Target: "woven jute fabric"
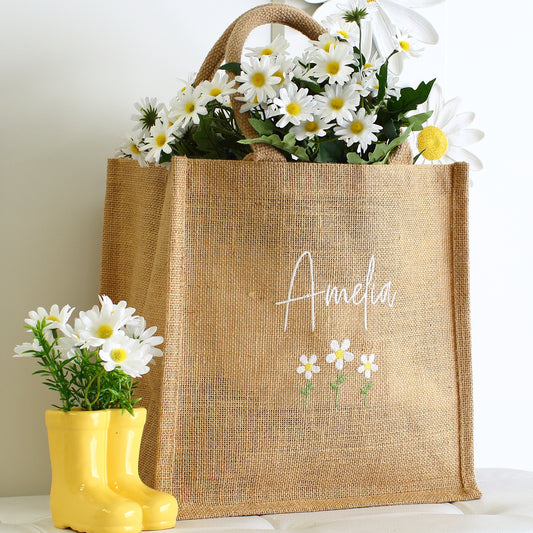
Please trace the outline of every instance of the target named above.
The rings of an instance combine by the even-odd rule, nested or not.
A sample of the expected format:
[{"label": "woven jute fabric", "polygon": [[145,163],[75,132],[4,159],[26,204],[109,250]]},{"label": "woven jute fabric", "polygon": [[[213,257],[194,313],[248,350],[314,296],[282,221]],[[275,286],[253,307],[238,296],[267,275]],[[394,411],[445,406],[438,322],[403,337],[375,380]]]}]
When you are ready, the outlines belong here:
[{"label": "woven jute fabric", "polygon": [[[180,518],[190,518],[321,510],[360,506],[464,500],[480,497],[473,471],[467,215],[468,165],[355,165],[281,162],[193,160],[174,158],[169,172],[161,168],[140,168],[134,160],[109,160],[104,227],[101,291],[116,301],[125,299],[165,336],[164,356],[140,382],[139,392],[148,411],[140,464],[144,480],[158,488],[175,494],[180,504]],[[341,373],[327,359],[333,339],[341,345],[346,338],[351,342]],[[301,355],[318,357],[310,380],[298,370]],[[374,354],[370,379],[364,373],[370,354]],[[337,392],[332,386],[341,374],[345,377]],[[306,383],[315,385],[305,398]]]}]

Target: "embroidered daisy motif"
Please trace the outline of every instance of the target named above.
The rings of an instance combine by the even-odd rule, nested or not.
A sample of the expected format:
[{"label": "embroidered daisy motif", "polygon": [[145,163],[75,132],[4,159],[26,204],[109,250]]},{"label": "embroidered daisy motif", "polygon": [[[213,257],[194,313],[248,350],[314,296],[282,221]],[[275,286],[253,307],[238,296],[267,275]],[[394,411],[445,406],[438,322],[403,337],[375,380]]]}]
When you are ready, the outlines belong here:
[{"label": "embroidered daisy motif", "polygon": [[369,355],[361,355],[361,364],[358,368],[358,373],[363,373],[368,380],[371,376],[372,372],[376,372],[378,370],[378,366],[374,362],[375,357],[374,353]]},{"label": "embroidered daisy motif", "polygon": [[329,347],[334,351],[326,356],[326,362],[330,363],[334,363],[337,370],[337,380],[330,382],[330,386],[335,392],[335,406],[338,407],[338,401],[340,388],[347,378],[347,374],[343,374],[344,361],[349,362],[354,359],[353,353],[347,351],[350,346],[350,339],[344,339],[341,344],[336,340],[332,340]]},{"label": "embroidered daisy motif", "polygon": [[354,358],[353,353],[347,351],[350,346],[350,339],[344,339],[341,344],[336,340],[331,340],[330,347],[333,352],[326,356],[326,362],[331,363],[335,363],[336,370],[342,370],[344,365],[344,361],[351,362]]},{"label": "embroidered daisy motif", "polygon": [[314,384],[310,382],[311,379],[314,373],[320,372],[320,367],[315,364],[317,360],[317,355],[312,355],[309,357],[303,354],[300,358],[301,365],[296,368],[297,374],[304,374],[306,380],[306,384],[304,388],[300,389],[300,393],[304,396],[305,400],[305,411],[308,407],[308,400],[309,394],[314,387]]},{"label": "embroidered daisy motif", "polygon": [[367,407],[368,394],[370,390],[374,384],[370,379],[372,373],[378,371],[378,366],[374,364],[375,354],[366,355],[364,353],[361,357],[361,364],[358,368],[359,373],[364,375],[367,381],[364,386],[360,389],[361,393],[364,397],[364,407]]}]

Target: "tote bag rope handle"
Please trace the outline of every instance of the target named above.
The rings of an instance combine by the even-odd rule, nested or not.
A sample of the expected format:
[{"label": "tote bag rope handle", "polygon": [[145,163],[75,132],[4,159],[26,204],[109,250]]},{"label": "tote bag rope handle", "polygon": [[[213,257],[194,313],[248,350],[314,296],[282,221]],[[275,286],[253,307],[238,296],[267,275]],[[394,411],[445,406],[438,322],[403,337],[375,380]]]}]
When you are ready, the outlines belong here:
[{"label": "tote bag rope handle", "polygon": [[[312,40],[317,40],[326,30],[311,17],[301,10],[291,6],[280,4],[270,4],[258,7],[246,13],[235,22],[233,31],[228,39],[226,51],[226,61],[231,62],[240,62],[245,42],[250,33],[256,28],[265,24],[280,24],[288,26],[305,35]],[[250,112],[240,113],[243,102],[237,100],[234,93],[231,98],[236,120],[244,135],[248,139],[257,137],[257,133],[249,123]],[[257,161],[286,161],[285,156],[272,146],[260,143],[251,144],[253,151],[253,159]],[[234,78],[235,74],[229,73],[230,79]]]}]

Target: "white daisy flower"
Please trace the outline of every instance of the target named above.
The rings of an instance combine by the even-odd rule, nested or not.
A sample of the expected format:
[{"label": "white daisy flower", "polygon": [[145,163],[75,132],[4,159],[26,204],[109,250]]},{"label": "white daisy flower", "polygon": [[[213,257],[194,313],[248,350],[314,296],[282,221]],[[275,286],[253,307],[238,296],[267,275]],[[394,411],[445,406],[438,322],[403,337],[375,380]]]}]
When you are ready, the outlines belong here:
[{"label": "white daisy flower", "polygon": [[127,323],[123,329],[124,333],[131,338],[139,340],[147,350],[151,353],[151,357],[160,357],[164,354],[161,349],[155,347],[164,341],[163,336],[155,336],[157,329],[156,325],[146,329],[146,322],[143,316],[135,316]]},{"label": "white daisy flower", "polygon": [[361,97],[365,97],[369,95],[371,91],[369,87],[369,82],[367,78],[363,78],[359,73],[354,73],[351,77],[350,81],[350,85],[357,94]]},{"label": "white daisy flower", "polygon": [[416,40],[409,32],[398,30],[395,35],[396,43],[396,49],[399,53],[395,56],[396,60],[400,65],[400,71],[403,70],[403,60],[406,58],[416,58],[421,56],[424,49],[420,47]]},{"label": "white daisy flower", "polygon": [[53,304],[48,312],[44,307],[38,307],[37,311],[29,311],[29,318],[25,319],[25,323],[34,329],[39,321],[40,323],[44,318],[47,323],[44,330],[58,329],[64,332],[67,328],[68,324],[67,324],[74,309],[67,305],[60,309],[58,305]]},{"label": "white daisy flower", "polygon": [[131,116],[131,117],[136,123],[133,130],[141,130],[142,133],[148,133],[150,129],[157,121],[160,117],[161,113],[165,112],[166,109],[163,103],[158,103],[157,99],[145,97],[141,101],[134,104],[134,106],[138,113]]},{"label": "white daisy flower", "polygon": [[320,116],[328,122],[336,121],[340,122],[351,119],[351,111],[356,109],[360,101],[360,95],[352,88],[350,84],[340,85],[336,84],[334,85],[326,85],[324,89],[324,94],[316,95],[315,99],[317,103],[317,110]]},{"label": "white daisy flower", "polygon": [[378,370],[378,366],[374,362],[375,357],[374,353],[369,355],[361,355],[361,364],[358,368],[358,373],[363,373],[368,380],[371,376],[372,372],[376,372]]},{"label": "white daisy flower", "polygon": [[273,103],[278,109],[275,115],[282,115],[281,119],[276,124],[276,126],[282,128],[289,124],[298,125],[303,121],[311,120],[313,116],[312,114],[315,104],[313,97],[308,95],[308,89],[300,89],[293,83],[289,83],[287,87],[281,89],[279,98],[274,98]]},{"label": "white daisy flower", "polygon": [[99,347],[108,339],[119,333],[119,331],[133,316],[135,309],[127,307],[127,303],[122,301],[115,305],[108,296],[99,296],[101,308],[95,305],[91,310],[85,312],[81,312],[75,322],[75,332],[86,346],[93,347]]},{"label": "white daisy flower", "polygon": [[164,124],[160,119],[150,130],[150,136],[145,139],[146,144],[143,146],[143,150],[147,152],[145,161],[158,163],[162,152],[168,154],[172,152],[170,144],[174,139],[174,132],[176,129],[176,125],[170,123],[166,119]]},{"label": "white daisy flower", "polygon": [[196,87],[188,86],[177,95],[172,102],[169,117],[174,123],[175,127],[186,127],[190,124],[199,124],[201,115],[208,114],[205,105],[210,98],[204,94],[200,86]]},{"label": "white daisy flower", "polygon": [[317,359],[317,355],[311,355],[309,358],[303,354],[300,359],[301,366],[298,366],[296,370],[298,374],[304,373],[306,379],[309,380],[311,379],[314,373],[320,372],[320,367],[315,365]]},{"label": "white daisy flower", "polygon": [[79,356],[79,350],[84,344],[71,327],[69,334],[58,338],[57,341],[57,350],[60,355],[60,360],[65,360],[73,358]]},{"label": "white daisy flower", "polygon": [[12,356],[16,358],[29,357],[33,357],[35,352],[42,352],[42,349],[38,341],[35,338],[32,343],[26,342],[14,347],[15,354]]},{"label": "white daisy flower", "polygon": [[[339,9],[344,10],[364,7],[369,15],[362,22],[363,32],[371,32],[373,42],[383,58],[388,57],[395,49],[396,44],[394,27],[408,28],[410,34],[420,42],[427,44],[436,44],[438,40],[438,33],[428,20],[411,8],[427,7],[438,4],[445,0],[340,0],[328,0],[316,10],[313,16],[319,21],[323,21],[328,15],[338,12]],[[402,63],[397,54],[391,58],[390,64],[392,69],[395,73],[400,73]]]},{"label": "white daisy flower", "polygon": [[354,354],[346,350],[350,347],[350,343],[349,339],[344,339],[341,344],[336,340],[331,340],[330,347],[333,352],[326,356],[326,362],[331,363],[335,363],[336,370],[342,370],[344,365],[344,361],[349,362],[354,359]]},{"label": "white daisy flower", "polygon": [[277,56],[285,55],[289,47],[289,42],[281,35],[277,35],[274,39],[269,45],[265,46],[255,47],[251,48],[247,48],[247,52],[245,54],[246,57]]},{"label": "white daisy flower", "polygon": [[145,159],[145,153],[143,150],[143,140],[138,137],[131,137],[123,141],[116,154],[116,157],[128,157],[133,159],[137,161],[141,167],[149,166]]},{"label": "white daisy flower", "polygon": [[237,91],[233,87],[235,84],[235,80],[230,81],[226,72],[218,70],[215,75],[212,81],[204,80],[199,86],[202,93],[210,99],[214,99],[223,104],[227,104],[229,101],[229,96]]},{"label": "white daisy flower", "polygon": [[135,378],[140,377],[149,371],[148,363],[151,358],[148,351],[139,340],[133,339],[120,332],[104,342],[99,352],[99,356],[106,371],[110,372],[118,368],[130,376]]},{"label": "white daisy flower", "polygon": [[345,141],[348,147],[358,142],[357,152],[363,153],[368,147],[368,146],[377,140],[375,134],[383,128],[375,123],[377,115],[373,114],[367,114],[362,107],[356,114],[352,112],[349,120],[342,122],[339,126],[335,127],[335,134]]},{"label": "white daisy flower", "polygon": [[345,43],[340,43],[334,47],[330,47],[328,51],[322,50],[317,50],[310,58],[316,65],[310,70],[309,75],[317,79],[319,83],[327,80],[331,84],[335,83],[342,85],[350,80],[350,76],[354,69],[350,65],[358,63],[354,56],[352,47]]},{"label": "white daisy flower", "polygon": [[434,85],[427,102],[421,106],[417,112],[425,112],[433,109],[433,114],[429,119],[425,128],[419,132],[415,132],[414,139],[414,150],[423,154],[418,158],[417,163],[447,164],[460,161],[467,161],[473,170],[480,170],[484,167],[477,157],[464,147],[479,141],[484,137],[484,133],[477,129],[472,129],[468,127],[473,121],[475,117],[474,113],[468,112],[458,113],[460,102],[458,97],[445,103],[441,89],[438,85]]},{"label": "white daisy flower", "polygon": [[237,82],[241,83],[239,90],[249,102],[254,102],[256,99],[259,104],[264,102],[269,98],[275,97],[276,93],[275,86],[281,81],[281,77],[274,75],[279,69],[278,64],[272,60],[271,56],[265,55],[260,58],[254,57],[250,58],[250,63],[243,63],[241,67],[242,69],[241,75],[235,78]]},{"label": "white daisy flower", "polygon": [[355,22],[346,22],[341,14],[337,14],[335,15],[331,15],[325,18],[322,22],[322,24],[327,31],[329,35],[333,36],[340,40],[347,41],[351,46],[359,46],[359,28]]},{"label": "white daisy flower", "polygon": [[301,141],[305,139],[310,139],[316,136],[321,137],[326,136],[326,130],[333,126],[333,123],[328,123],[322,118],[317,115],[313,115],[312,118],[302,122],[298,125],[293,126],[289,131],[295,135],[296,140]]}]

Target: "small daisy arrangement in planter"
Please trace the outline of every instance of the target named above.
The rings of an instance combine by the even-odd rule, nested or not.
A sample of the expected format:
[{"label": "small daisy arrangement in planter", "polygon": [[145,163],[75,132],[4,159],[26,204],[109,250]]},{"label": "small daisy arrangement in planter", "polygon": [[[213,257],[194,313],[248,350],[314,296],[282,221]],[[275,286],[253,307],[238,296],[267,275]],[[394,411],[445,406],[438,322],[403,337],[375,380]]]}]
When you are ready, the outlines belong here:
[{"label": "small daisy arrangement in planter", "polygon": [[40,368],[34,373],[41,375],[45,385],[59,394],[60,404],[53,406],[66,412],[76,408],[88,411],[121,408],[133,414],[133,407],[140,399],[132,397],[136,386],[135,378],[139,378],[150,370],[149,364],[157,357],[162,356],[162,351],[157,346],[163,342],[163,338],[155,335],[156,327],[146,328],[145,318],[134,315],[135,310],[122,301],[115,305],[106,295],[99,297],[100,305],[79,313],[73,325],[68,324],[74,309],[67,305],[61,308],[54,304],[49,311],[41,307],[29,313],[29,317],[25,319],[26,329],[32,334],[33,339],[15,347],[15,357],[34,357]]},{"label": "small daisy arrangement in planter", "polygon": [[[173,155],[212,159],[244,159],[251,151],[250,144],[263,143],[274,146],[286,156],[287,161],[380,164],[387,162],[393,150],[406,141],[411,142],[416,162],[444,163],[466,160],[475,169],[481,169],[481,161],[463,147],[481,139],[481,131],[468,128],[474,117],[472,113],[458,113],[458,99],[445,103],[435,80],[423,81],[415,87],[402,86],[399,77],[404,61],[420,56],[424,49],[409,31],[393,26],[380,10],[378,3],[365,0],[353,0],[321,22],[327,31],[315,41],[309,41],[301,56],[291,57],[288,53],[289,43],[280,35],[265,46],[247,49],[242,62],[222,65],[213,79],[185,85],[167,106],[153,98],[146,98],[136,104],[134,133],[126,139],[115,155],[135,159],[142,167],[150,164],[168,166]],[[241,102],[240,113],[248,112],[250,124],[257,133],[256,138],[245,138],[237,124],[232,98]]]}]

